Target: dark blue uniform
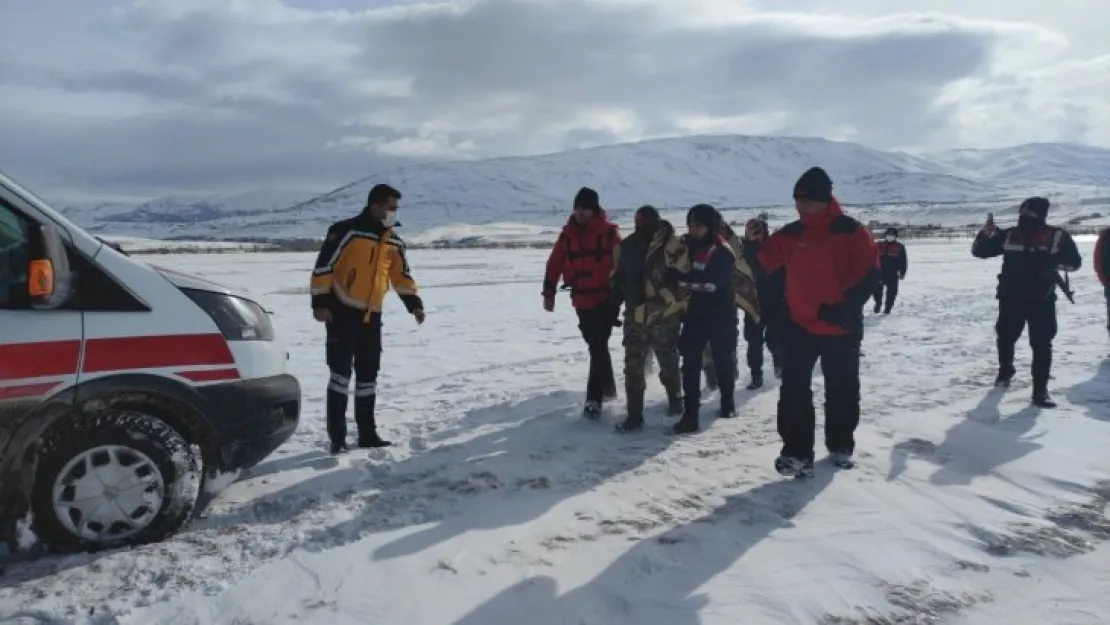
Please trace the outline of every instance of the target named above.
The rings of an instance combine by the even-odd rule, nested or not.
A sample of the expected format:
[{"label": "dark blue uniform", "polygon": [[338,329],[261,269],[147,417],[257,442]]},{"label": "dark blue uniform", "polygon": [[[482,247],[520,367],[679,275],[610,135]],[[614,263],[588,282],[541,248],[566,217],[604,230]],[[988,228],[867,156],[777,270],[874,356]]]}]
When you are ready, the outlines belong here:
[{"label": "dark blue uniform", "polygon": [[1045,224],[1049,201],[1042,198],[1031,198],[1022,204],[1022,209],[1037,214],[1022,216],[1017,227],[979,233],[973,243],[972,254],[978,258],[1003,257],[996,295],[1000,303],[996,326],[999,368],[996,384],[1006,387],[1015,373],[1013,362],[1016,343],[1028,323],[1030,346],[1033,354],[1031,367],[1034,403],[1047,407],[1054,405],[1048,395],[1047,385],[1051,370],[1052,342],[1057,332],[1056,301],[1058,270],[1075,271],[1081,267],[1081,257],[1073,239],[1065,230]]}]

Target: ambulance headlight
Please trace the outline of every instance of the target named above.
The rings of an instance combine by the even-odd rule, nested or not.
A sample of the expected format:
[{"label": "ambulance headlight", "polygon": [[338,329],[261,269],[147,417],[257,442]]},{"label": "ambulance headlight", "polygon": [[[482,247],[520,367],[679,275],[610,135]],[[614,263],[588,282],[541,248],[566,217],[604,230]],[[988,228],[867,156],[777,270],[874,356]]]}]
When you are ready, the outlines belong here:
[{"label": "ambulance headlight", "polygon": [[274,341],[274,329],[268,313],[256,302],[240,297],[209,291],[184,288],[182,290],[192,301],[212,318],[225,338],[230,341]]}]

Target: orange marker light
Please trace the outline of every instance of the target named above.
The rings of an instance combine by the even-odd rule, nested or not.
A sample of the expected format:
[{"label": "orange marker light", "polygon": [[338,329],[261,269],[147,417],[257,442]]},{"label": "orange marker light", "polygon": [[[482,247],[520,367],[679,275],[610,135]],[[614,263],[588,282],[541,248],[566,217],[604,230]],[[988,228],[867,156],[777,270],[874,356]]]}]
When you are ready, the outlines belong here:
[{"label": "orange marker light", "polygon": [[55,278],[53,265],[50,260],[46,259],[32,260],[29,267],[28,280],[28,294],[32,297],[40,298],[49,296],[53,294],[55,286]]}]

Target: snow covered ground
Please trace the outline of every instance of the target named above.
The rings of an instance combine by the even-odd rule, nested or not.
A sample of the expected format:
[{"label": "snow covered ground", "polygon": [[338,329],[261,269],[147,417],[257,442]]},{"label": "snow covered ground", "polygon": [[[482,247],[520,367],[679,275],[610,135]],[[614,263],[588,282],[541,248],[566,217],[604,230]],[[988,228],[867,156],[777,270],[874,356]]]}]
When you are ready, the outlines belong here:
[{"label": "snow covered ground", "polygon": [[[839,472],[822,462],[813,480],[784,481],[774,473],[776,383],[758,392],[737,391],[741,417],[731,421],[704,420],[704,432],[680,439],[667,434],[660,386],[649,380],[649,428],[628,436],[612,431],[623,402],[613,402],[601,424],[578,417],[585,376],[584,350],[567,297],[560,297],[554,315],[542,312],[539,295],[543,250],[415,251],[410,259],[427,301],[429,321],[419,328],[392,296],[387,310],[379,421],[396,447],[332,459],[324,451],[322,328],[311,321],[305,289],[312,254],[164,255],[157,262],[246,288],[273,310],[307,394],[303,425],[288,445],[223,492],[190,531],[164,543],[123,552],[8,564],[0,577],[0,623],[128,625],[518,625],[712,625],[914,623],[1069,625],[1110,622],[1110,456],[1110,365],[1103,295],[1090,270],[1092,240],[1081,243],[1087,265],[1074,280],[1078,304],[1061,301],[1053,387],[1061,407],[1041,412],[1028,407],[1028,347],[1019,346],[1019,383],[1005,394],[994,390],[993,286],[998,262],[975,260],[966,242],[910,241],[910,272],[893,316],[869,316],[863,365],[863,422],[859,431],[860,467]],[[620,339],[610,343],[619,364]]]}]

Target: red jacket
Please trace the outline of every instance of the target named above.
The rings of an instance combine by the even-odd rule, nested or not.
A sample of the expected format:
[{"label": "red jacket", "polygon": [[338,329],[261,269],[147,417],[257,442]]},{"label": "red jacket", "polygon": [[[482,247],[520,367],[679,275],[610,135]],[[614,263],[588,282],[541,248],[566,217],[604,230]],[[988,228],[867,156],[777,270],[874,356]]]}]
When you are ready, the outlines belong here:
[{"label": "red jacket", "polygon": [[1103,286],[1110,286],[1110,228],[1101,230],[1095,246],[1094,263],[1095,271],[1100,281]]},{"label": "red jacket", "polygon": [[838,202],[834,197],[825,213],[805,215],[775,232],[757,256],[764,272],[770,274],[785,268],[785,301],[794,322],[813,334],[828,336],[846,335],[858,330],[822,320],[819,314],[823,304],[832,307],[842,304],[850,308],[848,316],[862,315],[862,307],[873,292],[873,284],[879,275],[879,263],[876,243],[868,229],[854,219],[844,215]]},{"label": "red jacket", "polygon": [[547,260],[543,292],[545,296],[555,294],[559,277],[571,288],[572,305],[578,310],[592,309],[607,301],[611,291],[610,278],[614,268],[614,249],[621,241],[617,225],[609,221],[606,212],[602,210],[584,225],[579,225],[572,216],[564,227]]}]

